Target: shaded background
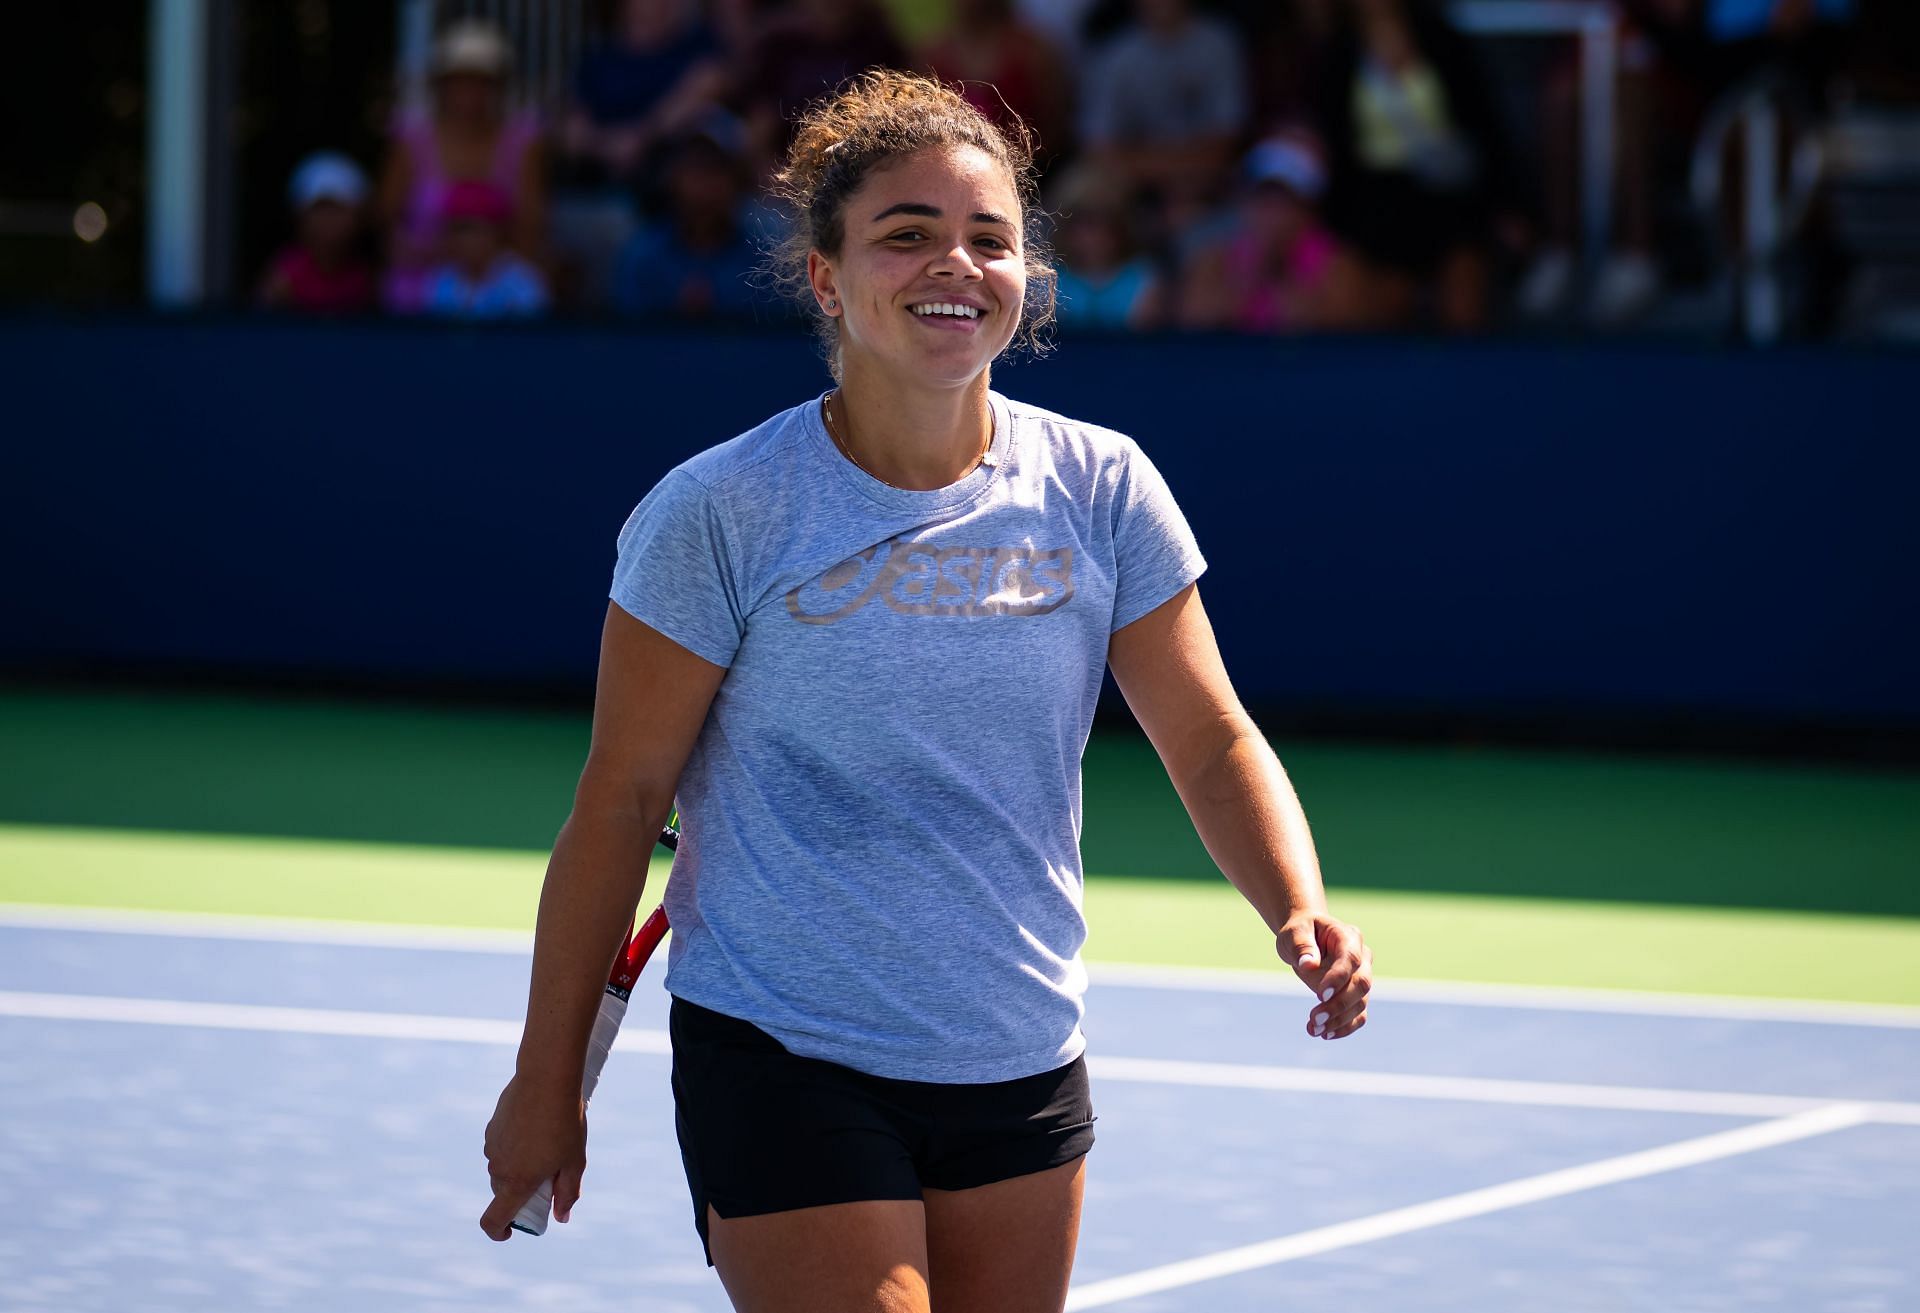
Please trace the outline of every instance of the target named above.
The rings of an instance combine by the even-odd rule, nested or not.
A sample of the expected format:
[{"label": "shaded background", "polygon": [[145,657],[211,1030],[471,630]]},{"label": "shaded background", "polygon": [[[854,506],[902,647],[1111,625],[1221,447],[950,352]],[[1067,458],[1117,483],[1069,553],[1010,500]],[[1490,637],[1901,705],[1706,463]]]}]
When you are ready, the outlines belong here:
[{"label": "shaded background", "polygon": [[[1135,333],[1067,323],[1052,356],[999,369],[1003,391],[1136,434],[1171,480],[1212,563],[1205,591],[1235,680],[1302,780],[1339,887],[1912,914],[1912,765],[1920,737],[1920,616],[1913,601],[1912,283],[1920,248],[1920,92],[1911,7],[1881,0],[1768,10],[1757,28],[1715,35],[1736,4],[1543,6],[1488,0],[1451,7],[1514,165],[1520,240],[1487,246],[1492,308],[1472,332],[1425,313],[1383,332],[1252,333],[1162,322]],[[564,814],[568,750],[545,756],[539,807],[428,784],[440,737],[408,757],[405,707],[557,715],[579,749],[615,532],[634,502],[675,462],[826,386],[802,328],[771,313],[626,315],[568,281],[563,224],[554,220],[551,313],[509,324],[372,313],[323,317],[262,309],[257,280],[296,236],[287,179],[314,149],[343,151],[376,176],[397,115],[419,98],[436,28],[491,15],[519,54],[514,104],[545,117],[556,215],[582,187],[555,144],[581,93],[567,61],[607,49],[628,6],[154,0],[89,8],[25,7],[0,91],[20,124],[0,162],[0,360],[5,360],[9,571],[0,644],[13,775],[0,805],[11,822],[295,834],[541,849]],[[1617,48],[1620,104],[1650,58],[1685,113],[1649,136],[1616,123],[1620,168],[1599,178],[1616,257],[1645,179],[1659,291],[1627,321],[1525,311],[1525,286],[1553,245],[1554,178],[1581,171],[1553,113],[1590,106],[1581,60],[1599,32]],[[1110,688],[1090,761],[1088,869],[1102,875],[1201,877],[1212,872]],[[1250,110],[1232,150],[1318,130],[1304,90],[1325,75],[1327,5],[1198,6],[1245,40]],[[280,774],[225,755],[226,713],[188,714],[195,691],[286,701],[288,734],[321,736]],[[1804,214],[1764,250],[1748,239],[1758,206],[1793,218],[1791,190],[1753,200],[1742,133],[1773,130],[1782,168],[1811,147],[1820,162]],[[1080,95],[1135,9],[1085,5],[1068,69]],[[404,758],[414,794],[390,812],[368,797],[317,808],[327,770],[375,778]],[[902,0],[885,14],[914,53],[977,20],[976,9]],[[318,707],[392,712],[357,764],[328,760]],[[748,50],[802,10],[771,4],[693,6]],[[158,737],[131,735],[113,698],[180,695],[183,719]],[[1046,153],[1049,186],[1100,152],[1072,126]],[[1251,165],[1230,162],[1197,233],[1228,222]],[[1686,173],[1693,158],[1714,159],[1717,195],[1705,208]],[[196,769],[165,769],[173,744],[204,743]],[[1169,229],[1160,272],[1178,282],[1182,235]],[[162,165],[183,158],[205,170],[192,186]],[[1777,316],[1754,316],[1756,288],[1777,299]],[[715,104],[751,119],[738,87]]]},{"label": "shaded background", "polygon": [[[1375,244],[1430,237],[1432,207],[1356,204],[1340,165],[1341,15],[1400,9],[1400,0],[1228,0],[1195,8],[1242,60],[1248,96],[1229,132],[1182,148],[1208,165],[1188,197],[1141,185],[1080,119],[1115,45],[1176,0],[633,0],[117,0],[10,6],[0,68],[0,964],[0,1184],[38,1204],[0,1235],[0,1304],[10,1309],[722,1307],[686,1227],[662,1053],[620,1053],[594,1106],[595,1165],[580,1221],[538,1242],[486,1243],[478,1130],[511,1066],[536,900],[589,743],[592,681],[618,527],[671,465],[828,386],[806,331],[738,278],[744,239],[779,230],[749,186],[717,215],[714,164],[755,176],[790,95],[811,94],[886,46],[916,65],[950,61],[972,35],[1011,60],[1049,50],[1066,101],[1043,152],[1055,240],[1083,288],[1049,358],[995,367],[1001,391],[1134,434],[1167,476],[1212,564],[1202,586],[1231,670],[1305,801],[1334,913],[1364,929],[1381,982],[1366,1031],[1332,1046],[1305,1037],[1306,997],[1199,843],[1151,750],[1110,688],[1084,761],[1090,1027],[1103,1135],[1076,1276],[1086,1282],[1621,1156],[1835,1101],[1911,1099],[1920,1087],[1920,525],[1913,399],[1920,325],[1920,6],[1909,0],[1414,0],[1451,120],[1502,183],[1462,250],[1485,296],[1458,316],[1431,277],[1327,309]],[[1266,1309],[1277,1279],[1362,1308],[1721,1307],[1744,1299],[1891,1311],[1913,1305],[1914,1104],[1833,1135],[1167,1293],[1129,1308]],[[403,247],[373,187],[427,97],[436,31],[472,17],[496,20],[517,61],[506,99],[545,154],[510,203],[546,219],[514,240],[545,301],[509,321],[391,304],[375,290]],[[719,61],[696,132],[669,137],[617,176],[567,146],[594,97],[583,72],[661,14],[715,27],[690,46]],[[311,219],[356,223],[320,291],[347,291],[345,314],[276,301],[273,274],[315,254]],[[290,203],[314,151],[350,158],[369,194]],[[1287,259],[1198,297],[1221,250],[1263,251],[1284,227]],[[1103,325],[1084,292],[1107,275],[1158,291]],[[658,975],[636,995],[627,1039],[664,1045]],[[1089,264],[1088,223],[1134,243],[1119,273]],[[699,157],[707,203],[675,191],[676,161]]]}]

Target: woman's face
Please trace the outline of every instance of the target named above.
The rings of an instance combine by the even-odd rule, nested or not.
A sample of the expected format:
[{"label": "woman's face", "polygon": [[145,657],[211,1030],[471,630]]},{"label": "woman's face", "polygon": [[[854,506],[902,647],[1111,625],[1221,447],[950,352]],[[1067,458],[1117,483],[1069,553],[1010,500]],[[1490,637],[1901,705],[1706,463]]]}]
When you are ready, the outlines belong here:
[{"label": "woman's face", "polygon": [[1244,221],[1263,247],[1270,250],[1284,250],[1294,242],[1308,225],[1310,211],[1293,192],[1285,187],[1269,183],[1255,187],[1243,202]]},{"label": "woman's face", "polygon": [[486,219],[473,218],[460,220],[447,225],[443,237],[447,258],[471,277],[478,278],[485,276],[505,246],[504,234],[498,224]]},{"label": "woman's face", "polygon": [[[818,302],[837,301],[842,359],[848,367],[877,367],[910,382],[958,385],[972,381],[1008,346],[1018,326],[1026,288],[1020,202],[1005,168],[976,147],[919,151],[872,172],[846,202],[839,253],[811,252],[808,272]],[[931,311],[936,304],[959,308],[959,314]]]},{"label": "woman's face", "polygon": [[1127,256],[1129,243],[1126,217],[1118,208],[1087,207],[1075,212],[1060,229],[1060,248],[1066,264],[1080,273],[1100,273],[1121,264]]},{"label": "woman's face", "polygon": [[445,117],[467,119],[484,119],[492,116],[496,111],[501,91],[500,80],[487,75],[471,72],[456,72],[443,75],[438,79],[436,87],[439,110]]}]

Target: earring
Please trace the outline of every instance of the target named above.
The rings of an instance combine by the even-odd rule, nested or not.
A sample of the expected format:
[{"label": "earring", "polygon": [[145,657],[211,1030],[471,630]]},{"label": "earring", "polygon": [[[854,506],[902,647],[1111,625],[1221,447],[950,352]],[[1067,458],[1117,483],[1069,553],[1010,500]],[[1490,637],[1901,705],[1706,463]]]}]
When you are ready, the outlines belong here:
[{"label": "earring", "polygon": [[837,309],[837,299],[829,299],[826,303],[825,308],[829,311]]}]

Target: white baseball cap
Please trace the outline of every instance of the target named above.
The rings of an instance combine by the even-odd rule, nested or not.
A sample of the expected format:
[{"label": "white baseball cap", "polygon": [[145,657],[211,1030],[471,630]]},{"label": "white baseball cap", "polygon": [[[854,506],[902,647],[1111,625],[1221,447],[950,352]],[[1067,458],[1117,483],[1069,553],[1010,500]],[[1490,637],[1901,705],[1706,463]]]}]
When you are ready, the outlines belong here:
[{"label": "white baseball cap", "polygon": [[364,202],[368,194],[367,177],[352,159],[338,152],[319,152],[305,158],[293,173],[288,190],[290,204],[294,210],[300,211],[320,200],[331,200],[352,207]]},{"label": "white baseball cap", "polygon": [[1277,183],[1285,186],[1307,201],[1318,200],[1325,188],[1325,170],[1315,153],[1299,141],[1285,137],[1273,137],[1260,142],[1249,151],[1243,162],[1243,176],[1249,184]]},{"label": "white baseball cap", "polygon": [[503,79],[511,71],[514,51],[506,38],[494,24],[481,19],[466,19],[451,24],[442,32],[435,44],[432,65],[434,76],[468,72]]}]

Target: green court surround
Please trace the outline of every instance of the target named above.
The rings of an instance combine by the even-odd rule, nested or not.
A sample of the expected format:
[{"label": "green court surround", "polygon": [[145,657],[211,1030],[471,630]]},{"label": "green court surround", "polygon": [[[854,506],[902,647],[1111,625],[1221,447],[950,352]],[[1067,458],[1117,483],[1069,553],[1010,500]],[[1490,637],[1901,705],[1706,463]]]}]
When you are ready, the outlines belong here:
[{"label": "green court surround", "polygon": [[[1387,748],[1279,744],[1313,821],[1335,912],[1365,928],[1385,976],[1920,1004],[1920,783],[1915,773],[1446,747]],[[502,928],[529,927],[550,841],[565,817],[590,730],[584,714],[258,696],[20,690],[0,694],[0,901]],[[1086,760],[1089,957],[1102,960],[1255,967],[1274,964],[1266,930],[1211,867],[1147,747],[1136,735],[1098,733]]]}]

